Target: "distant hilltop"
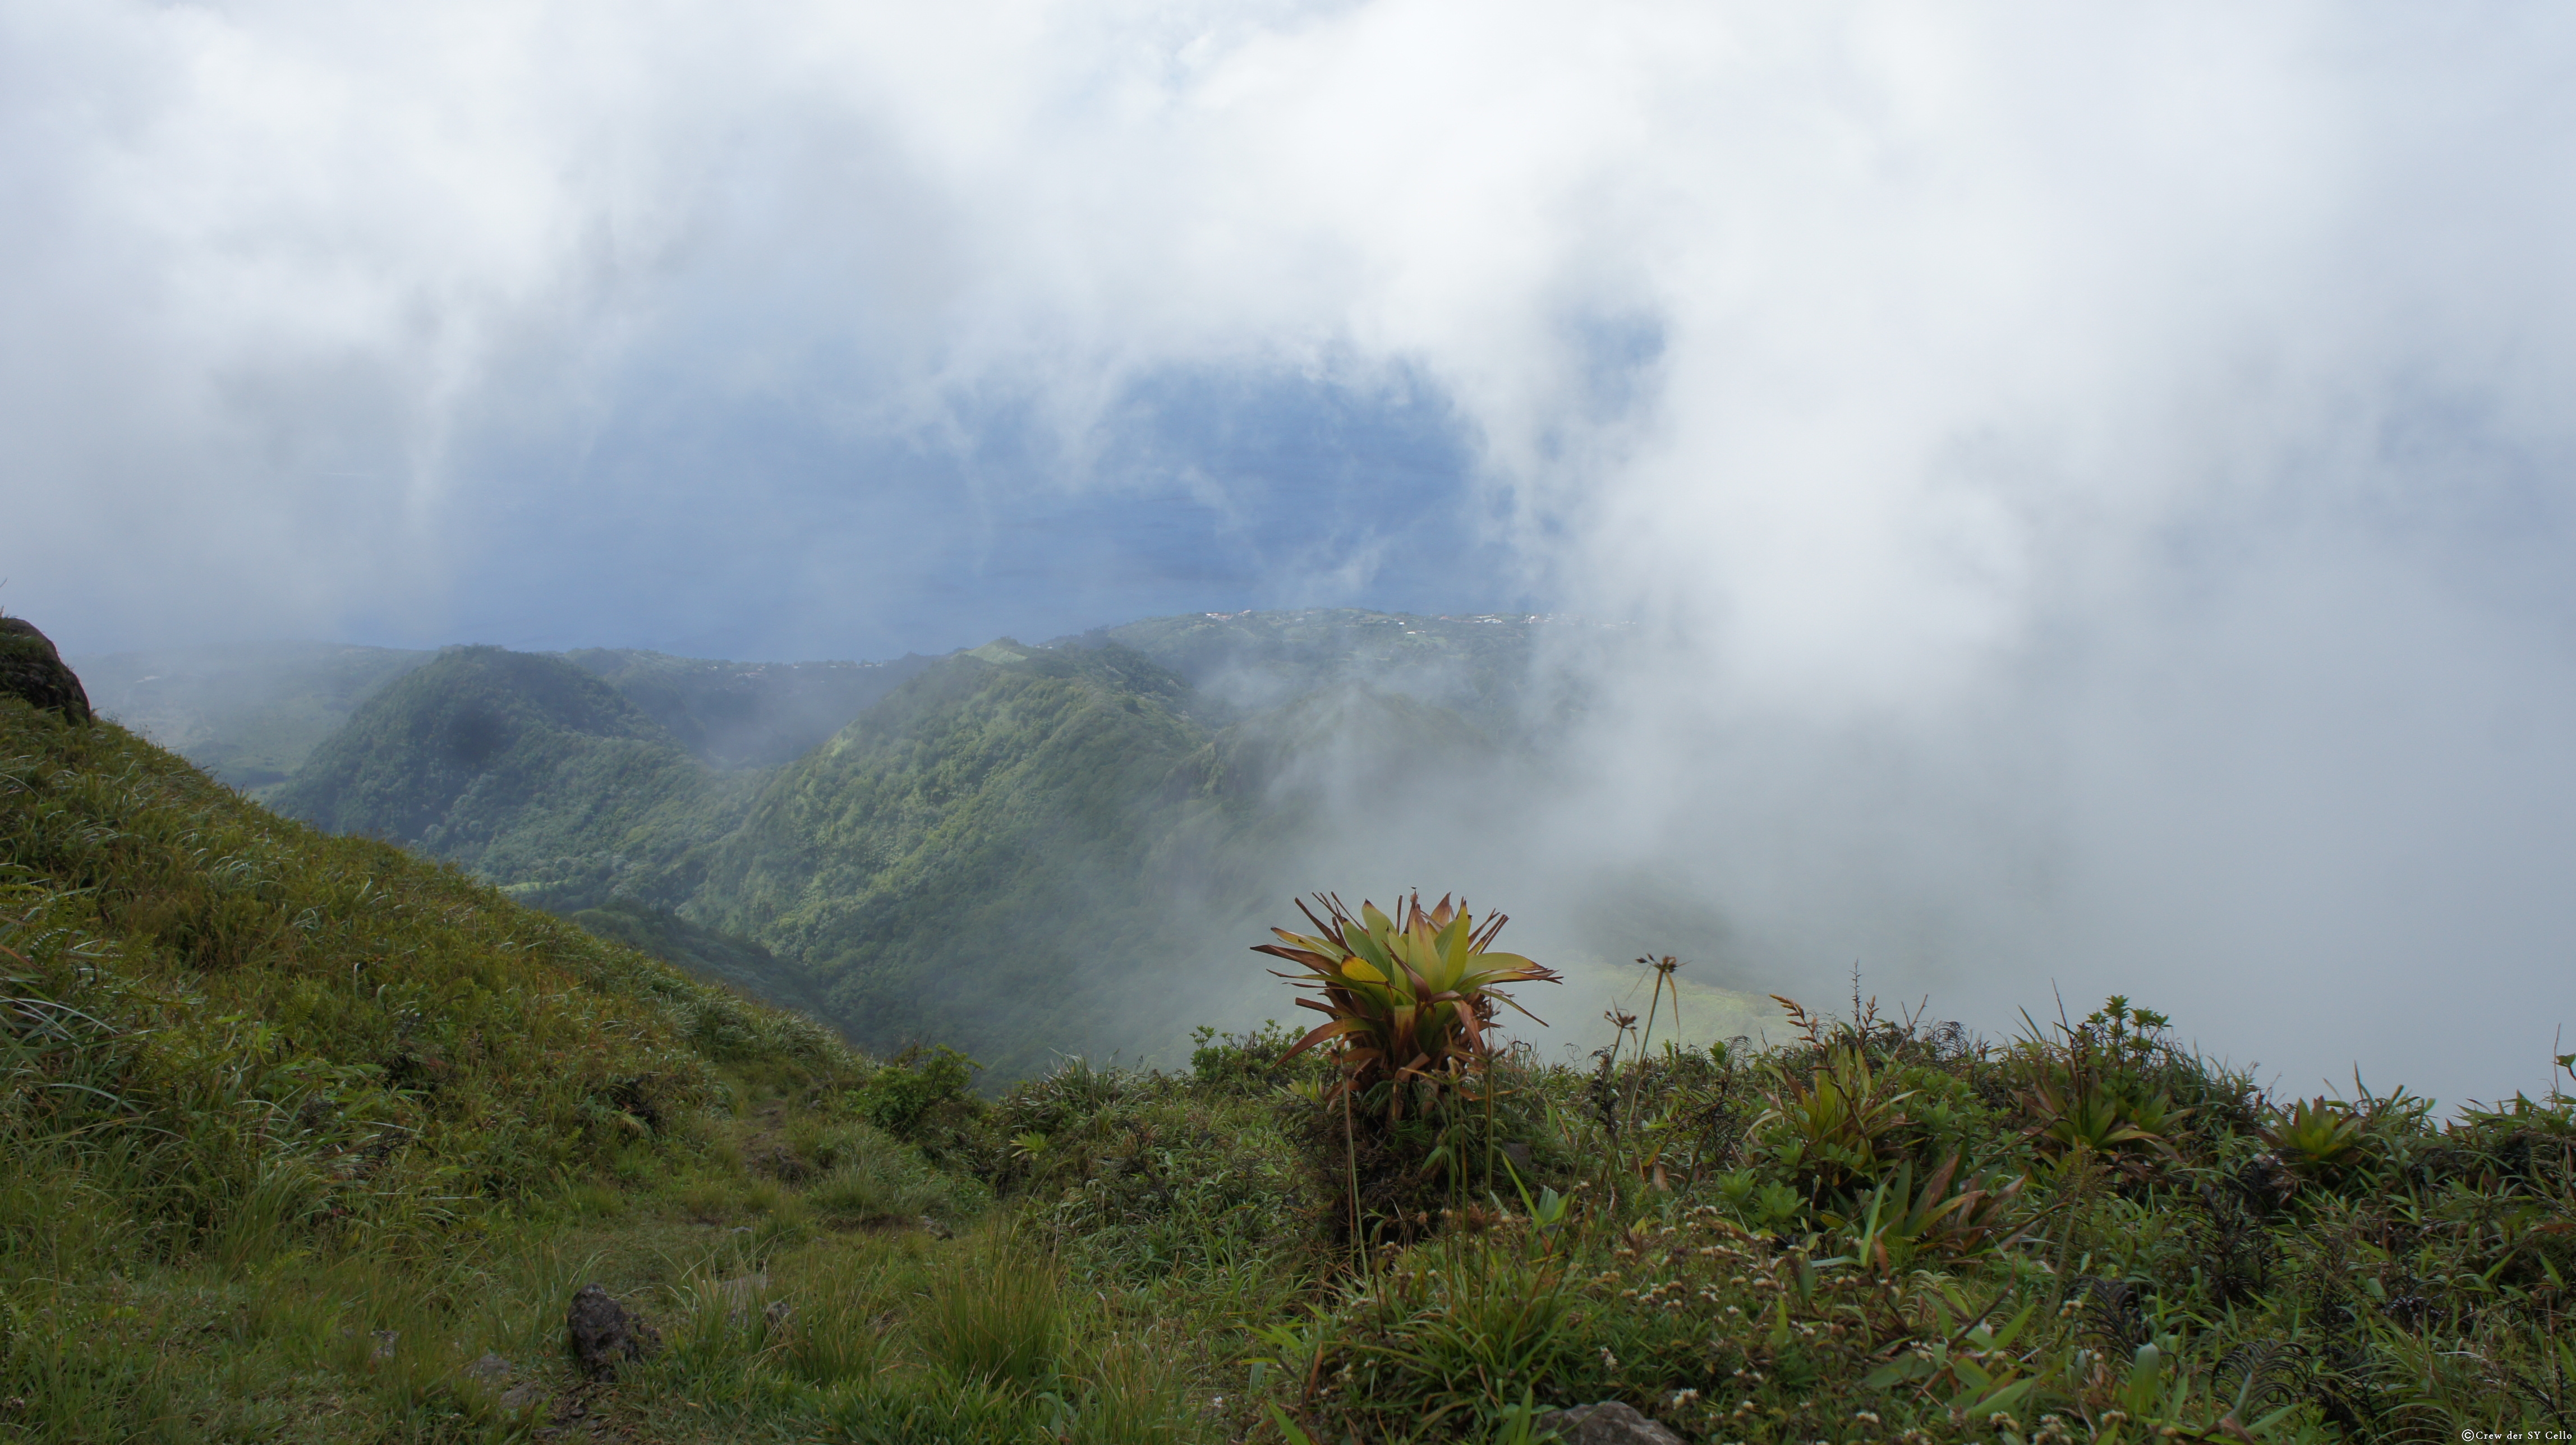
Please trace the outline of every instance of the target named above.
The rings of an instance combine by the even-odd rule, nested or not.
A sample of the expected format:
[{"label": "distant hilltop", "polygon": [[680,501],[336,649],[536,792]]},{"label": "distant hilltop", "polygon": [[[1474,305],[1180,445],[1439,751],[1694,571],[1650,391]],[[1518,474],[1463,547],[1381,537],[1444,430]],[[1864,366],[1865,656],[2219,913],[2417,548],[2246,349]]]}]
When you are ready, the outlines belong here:
[{"label": "distant hilltop", "polygon": [[[373,692],[437,656],[442,649],[408,649],[321,642],[272,642],[104,654],[70,659],[101,710],[233,785],[263,796],[281,782]],[[1498,654],[1467,628],[1565,626],[1615,632],[1630,625],[1559,614],[1412,615],[1355,609],[1309,608],[1198,613],[1148,619],[1052,639],[1043,648],[1110,639],[1137,649],[1203,687],[1232,671],[1224,686],[1260,695],[1411,661],[1370,642],[1388,631],[1430,639],[1434,652],[1454,648],[1488,677],[1447,701],[1495,721],[1492,705],[1516,689],[1528,655],[1515,644]],[[775,766],[803,752],[936,658],[915,654],[887,660],[742,661],[677,656],[644,649],[593,647],[556,654],[609,682],[706,761],[718,766]]]}]

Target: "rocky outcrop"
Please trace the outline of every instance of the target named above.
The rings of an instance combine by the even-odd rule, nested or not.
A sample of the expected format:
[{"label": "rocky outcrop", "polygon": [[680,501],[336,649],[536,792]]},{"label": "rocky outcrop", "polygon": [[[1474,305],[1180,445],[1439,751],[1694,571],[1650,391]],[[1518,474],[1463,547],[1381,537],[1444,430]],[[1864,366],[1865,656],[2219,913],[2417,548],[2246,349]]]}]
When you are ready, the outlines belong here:
[{"label": "rocky outcrop", "polygon": [[54,645],[40,630],[22,618],[0,616],[0,695],[21,697],[39,709],[59,712],[71,723],[88,725],[93,716],[89,700],[77,676],[64,664]]},{"label": "rocky outcrop", "polygon": [[647,1357],[659,1344],[658,1334],[596,1283],[583,1286],[573,1297],[567,1317],[573,1354],[584,1375],[593,1380],[610,1380],[625,1361]]}]

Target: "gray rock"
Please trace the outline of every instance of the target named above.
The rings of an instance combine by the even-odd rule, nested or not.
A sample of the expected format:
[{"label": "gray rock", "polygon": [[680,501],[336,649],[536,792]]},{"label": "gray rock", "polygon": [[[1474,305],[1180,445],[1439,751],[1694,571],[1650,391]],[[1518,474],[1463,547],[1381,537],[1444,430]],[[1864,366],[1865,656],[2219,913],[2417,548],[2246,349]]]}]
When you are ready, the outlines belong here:
[{"label": "gray rock", "polygon": [[393,1358],[396,1353],[400,1336],[398,1331],[386,1330],[374,1333],[370,1358],[378,1362]]},{"label": "gray rock", "polygon": [[1685,1445],[1678,1435],[1622,1402],[1612,1401],[1545,1412],[1532,1421],[1538,1434],[1553,1430],[1566,1445]]},{"label": "gray rock", "polygon": [[500,1411],[513,1415],[521,1414],[531,1405],[545,1398],[547,1392],[542,1382],[532,1379],[509,1383],[516,1372],[511,1362],[496,1353],[488,1352],[464,1368],[464,1374],[490,1391],[496,1392],[495,1403]]},{"label": "gray rock", "polygon": [[568,1326],[573,1353],[584,1375],[594,1380],[611,1380],[621,1364],[628,1360],[645,1358],[659,1346],[658,1334],[597,1284],[587,1284],[574,1294],[568,1313]]},{"label": "gray rock", "polygon": [[56,648],[42,632],[22,618],[0,616],[0,695],[19,696],[38,709],[60,712],[69,722],[86,725],[93,720],[92,709],[78,677],[64,664]]}]

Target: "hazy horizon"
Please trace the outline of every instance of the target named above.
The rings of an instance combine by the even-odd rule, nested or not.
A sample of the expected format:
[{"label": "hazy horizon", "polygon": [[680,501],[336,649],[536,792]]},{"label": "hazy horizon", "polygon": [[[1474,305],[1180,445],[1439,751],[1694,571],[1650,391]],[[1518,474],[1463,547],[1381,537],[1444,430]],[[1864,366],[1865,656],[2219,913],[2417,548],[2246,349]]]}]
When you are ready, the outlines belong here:
[{"label": "hazy horizon", "polygon": [[2547,1087],[2552,1040],[2576,1007],[2576,293],[2573,17],[2557,9],[2182,5],[2135,12],[1434,3],[667,7],[466,4],[398,15],[286,2],[183,6],[0,3],[0,290],[16,323],[0,336],[0,602],[79,656],[262,638],[614,648],[753,660],[882,659],[1183,613],[1312,606],[1632,619],[1620,647],[1542,650],[1540,687],[1593,700],[1541,788],[1398,855],[1317,860],[1574,914],[1587,878],[1652,876],[1715,912],[1747,967],[1836,999],[1856,958],[1876,991],[2000,1032],[2018,1011],[2124,992],[2291,1090],[2364,1078],[2458,1100]]}]

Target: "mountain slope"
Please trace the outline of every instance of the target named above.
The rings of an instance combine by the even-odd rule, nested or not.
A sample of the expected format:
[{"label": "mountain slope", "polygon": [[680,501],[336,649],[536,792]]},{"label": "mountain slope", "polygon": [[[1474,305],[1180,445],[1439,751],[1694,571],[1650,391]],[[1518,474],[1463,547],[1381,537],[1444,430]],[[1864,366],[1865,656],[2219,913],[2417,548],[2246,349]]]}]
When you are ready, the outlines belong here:
[{"label": "mountain slope", "polygon": [[451,649],[371,697],[271,798],[278,810],[331,830],[381,836],[495,879],[552,889],[543,902],[572,907],[607,895],[619,873],[648,859],[658,874],[669,874],[692,841],[720,834],[748,784],[712,773],[662,727],[600,678],[558,657],[477,647]]},{"label": "mountain slope", "polygon": [[672,964],[699,980],[720,983],[757,1000],[820,1020],[830,1019],[832,1008],[802,969],[776,957],[771,951],[752,940],[698,925],[674,913],[621,898],[612,898],[598,905],[565,913],[567,919],[594,934]]},{"label": "mountain slope", "polygon": [[[275,789],[384,685],[438,658],[441,652],[322,643],[284,642],[139,652],[71,659],[77,671],[97,689],[99,710],[248,792]],[[808,750],[933,660],[915,656],[884,662],[757,663],[681,657],[634,649],[592,648],[559,655],[611,685],[700,760],[721,768],[776,766]]]},{"label": "mountain slope", "polygon": [[[940,1289],[984,1260],[907,1228],[928,1213],[967,1222],[990,1195],[865,1121],[872,1081],[916,1077],[857,1057],[812,1022],[748,1002],[380,841],[325,835],[277,816],[108,720],[81,726],[0,695],[0,1440],[35,1444],[159,1440],[275,1445],[531,1439],[613,1420],[615,1438],[699,1442],[817,1438],[848,1411],[928,1412],[918,1395],[872,1388],[886,1306],[851,1291],[893,1258],[908,1295]],[[587,1376],[566,1349],[566,1307],[587,1284],[639,1307],[677,1345]],[[703,1304],[704,1284],[748,1277],[773,1323],[795,1310],[794,1341],[727,1334],[727,1298]],[[710,1419],[708,1381],[748,1381],[767,1369],[757,1402]],[[812,1183],[810,1197],[753,1170],[757,1157]]]},{"label": "mountain slope", "polygon": [[659,1119],[704,1103],[714,1085],[710,1063],[748,1051],[804,1057],[816,1069],[844,1068],[828,1034],[501,898],[487,887],[379,841],[324,835],[270,813],[111,722],[76,728],[0,697],[0,968],[8,974],[9,1073],[0,1077],[0,1133],[28,1148],[96,1126],[151,1145],[138,1164],[162,1192],[130,1244],[148,1250],[323,1219],[397,1212],[406,1191],[507,1198],[560,1167],[597,1165]]},{"label": "mountain slope", "polygon": [[1185,716],[1186,690],[1171,676],[1126,648],[1052,652],[999,643],[941,662],[768,782],[737,831],[714,850],[691,912],[803,958],[856,1038],[884,1046],[933,1037],[961,1042],[1005,1074],[1025,1070],[1052,1048],[1084,1048],[1119,1035],[1094,984],[1106,959],[1169,956],[1180,944],[1165,888],[1149,882],[1148,860],[1204,806],[1175,771],[1203,745],[1205,734]]},{"label": "mountain slope", "polygon": [[[965,1097],[955,1057],[874,1065],[807,1024],[702,985],[375,840],[327,837],[279,818],[109,722],[84,724],[0,696],[0,1436],[14,1442],[773,1441],[1494,1440],[1573,1436],[1586,1419],[1696,1441],[1845,1439],[2334,1442],[2539,1431],[2571,1424],[2563,1306],[2576,1252],[2576,1097],[2516,1098],[2441,1122],[2412,1094],[2282,1100],[2183,1045],[2162,1016],[2121,999],[2003,1045],[1869,1007],[1769,1051],[1633,1047],[1575,1066],[1508,1050],[1462,1081],[1411,1084],[1411,1113],[1333,1108],[1328,1057],[1283,1062],[1285,1031],[1202,1039],[1186,1074],[1070,1064],[988,1103]],[[903,753],[944,791],[889,765],[883,794],[951,808],[1014,771],[1024,798],[1050,797],[1048,763],[1167,736],[1157,680],[1125,658],[1033,658],[995,647],[850,742],[861,759]],[[594,1363],[568,1357],[566,1305],[605,1293],[645,1313],[637,1351]],[[1189,822],[1207,805],[1196,751],[1161,798]],[[1783,1099],[1847,1103],[1825,1143]]]}]

